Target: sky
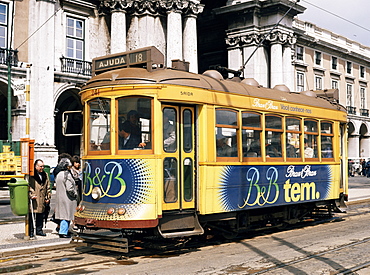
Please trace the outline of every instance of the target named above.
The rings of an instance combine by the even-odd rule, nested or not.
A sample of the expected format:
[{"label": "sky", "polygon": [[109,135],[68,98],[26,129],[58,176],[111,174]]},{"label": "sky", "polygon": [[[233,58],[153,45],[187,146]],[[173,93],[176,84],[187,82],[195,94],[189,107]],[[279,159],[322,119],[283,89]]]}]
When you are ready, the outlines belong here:
[{"label": "sky", "polygon": [[298,19],[310,22],[320,27],[346,37],[349,39],[356,41],[366,46],[370,47],[370,0],[300,0],[299,4],[307,8],[303,14],[298,15]]}]

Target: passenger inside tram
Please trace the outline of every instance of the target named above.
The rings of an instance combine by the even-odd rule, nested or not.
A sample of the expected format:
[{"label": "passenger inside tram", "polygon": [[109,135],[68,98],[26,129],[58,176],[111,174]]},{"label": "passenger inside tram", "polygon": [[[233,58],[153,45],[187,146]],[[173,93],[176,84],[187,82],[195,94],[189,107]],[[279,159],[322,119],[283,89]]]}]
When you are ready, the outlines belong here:
[{"label": "passenger inside tram", "polygon": [[136,136],[131,133],[132,129],[129,124],[125,123],[121,123],[119,126],[119,150],[126,149],[143,148],[147,145],[146,144],[141,142],[140,137]]}]

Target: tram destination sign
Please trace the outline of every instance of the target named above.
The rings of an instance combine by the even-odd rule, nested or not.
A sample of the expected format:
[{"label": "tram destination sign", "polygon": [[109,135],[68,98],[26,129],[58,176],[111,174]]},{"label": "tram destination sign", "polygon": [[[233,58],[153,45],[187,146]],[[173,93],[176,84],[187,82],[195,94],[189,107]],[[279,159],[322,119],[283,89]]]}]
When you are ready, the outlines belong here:
[{"label": "tram destination sign", "polygon": [[162,53],[158,49],[153,46],[148,47],[126,52],[109,55],[96,58],[93,59],[93,76],[101,73],[107,71],[120,68],[135,67],[145,68],[150,71],[152,70],[154,65],[157,68],[163,67],[164,61],[164,57]]}]

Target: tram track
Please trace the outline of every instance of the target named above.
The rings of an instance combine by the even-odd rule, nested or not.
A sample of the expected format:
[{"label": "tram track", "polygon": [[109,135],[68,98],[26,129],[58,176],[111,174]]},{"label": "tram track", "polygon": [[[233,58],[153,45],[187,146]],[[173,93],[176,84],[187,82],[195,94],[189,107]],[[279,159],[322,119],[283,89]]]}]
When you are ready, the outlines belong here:
[{"label": "tram track", "polygon": [[[254,275],[265,274],[270,273],[274,271],[279,271],[277,270],[282,269],[313,259],[318,258],[330,253],[336,252],[359,245],[365,244],[369,242],[370,242],[370,238],[366,238],[366,239],[350,243],[336,248],[330,249],[304,257],[294,260],[281,264],[275,265],[277,266],[267,268],[253,273],[250,273],[250,275]],[[350,274],[363,268],[370,266],[370,261],[363,263],[350,268],[347,268],[343,270],[338,271],[334,273],[329,273],[332,274],[344,274]]]},{"label": "tram track", "polygon": [[[22,272],[22,274],[41,274],[39,273],[55,274],[69,272],[77,272],[73,274],[82,274],[78,272],[91,272],[87,270],[98,270],[111,267],[115,265],[132,265],[145,258],[164,258],[187,253],[206,247],[215,246],[230,243],[244,241],[255,236],[285,231],[283,230],[271,229],[271,231],[255,232],[247,236],[245,235],[233,240],[224,240],[217,237],[205,240],[200,238],[178,245],[171,243],[167,246],[159,241],[146,240],[149,245],[144,242],[141,246],[137,244],[131,247],[130,252],[123,257],[122,253],[91,248],[77,245],[77,247],[44,252],[38,253],[28,254],[0,259],[0,273],[14,274],[17,270]],[[340,246],[334,249],[330,249],[298,259],[251,273],[252,274],[265,274],[283,269],[290,266],[299,264],[303,262],[319,258],[329,253],[338,252],[344,249],[357,246],[363,244],[368,244],[370,238]],[[361,207],[351,207],[350,212],[341,214],[337,218],[318,222],[307,222],[303,224],[291,226],[285,230],[295,230],[307,226],[314,226],[319,224],[342,221],[344,219],[370,213],[368,205]],[[335,274],[351,274],[356,271],[368,267],[370,262],[363,262],[363,263],[339,270]],[[158,247],[154,244],[158,242]]]}]

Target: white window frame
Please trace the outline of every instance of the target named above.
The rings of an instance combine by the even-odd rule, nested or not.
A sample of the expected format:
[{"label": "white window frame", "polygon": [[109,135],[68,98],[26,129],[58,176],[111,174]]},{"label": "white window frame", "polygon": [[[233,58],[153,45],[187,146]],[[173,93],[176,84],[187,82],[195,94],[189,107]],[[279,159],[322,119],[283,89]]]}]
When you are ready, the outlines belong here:
[{"label": "white window frame", "polygon": [[[336,70],[337,72],[338,68],[338,58],[334,56],[332,56],[331,61],[331,68],[332,70]],[[335,65],[335,69],[334,67]]]},{"label": "white window frame", "polygon": [[323,83],[323,77],[321,76],[315,75],[315,90],[322,90],[323,85],[322,81]]},{"label": "white window frame", "polygon": [[315,55],[313,56],[315,56],[315,60],[314,61],[315,65],[320,66],[322,66],[322,53],[319,51],[315,51]]},{"label": "white window frame", "polygon": [[297,78],[296,82],[297,86],[296,85],[297,92],[301,92],[305,90],[305,76],[304,72],[298,71],[297,72]]},{"label": "white window frame", "polygon": [[347,83],[346,86],[346,103],[347,105],[345,106],[351,106],[352,108],[353,104],[353,85],[351,83]]},{"label": "white window frame", "polygon": [[359,67],[359,77],[363,79],[365,79],[366,75],[366,67],[361,65]]},{"label": "white window frame", "polygon": [[[86,32],[86,19],[76,16],[67,14],[65,18],[66,25],[65,30],[65,49],[66,57],[69,58],[84,61],[86,57],[85,58],[86,46],[85,36]],[[77,21],[82,22],[82,34],[80,38],[76,33],[76,29],[75,25]],[[74,24],[73,30],[73,34],[69,35],[68,32],[68,20],[72,20]],[[82,43],[81,53],[81,57],[77,57],[77,45],[78,41]],[[73,48],[72,46],[73,53],[71,56],[68,52],[68,42],[69,40],[73,42]]]},{"label": "white window frame", "polygon": [[[304,61],[304,47],[299,45],[296,45],[296,60],[300,61]],[[301,49],[301,51],[298,50]],[[300,57],[302,58],[299,58]]]},{"label": "white window frame", "polygon": [[347,61],[346,64],[346,74],[351,75],[352,75],[353,69],[353,63],[351,61]]},{"label": "white window frame", "polygon": [[[5,7],[6,9],[5,14],[5,18],[4,22],[0,22],[0,29],[4,29],[4,35],[0,38],[4,39],[4,44],[1,43],[1,39],[0,42],[0,47],[3,48],[7,48],[9,47],[8,43],[9,29],[9,19],[10,5],[7,3],[1,2],[0,5]],[[12,46],[11,44],[10,47]]]},{"label": "white window frame", "polygon": [[366,109],[366,88],[362,86],[360,86],[360,108],[362,109]]},{"label": "white window frame", "polygon": [[334,79],[332,79],[331,84],[331,88],[334,89],[338,89],[338,84],[339,84],[338,80]]}]

